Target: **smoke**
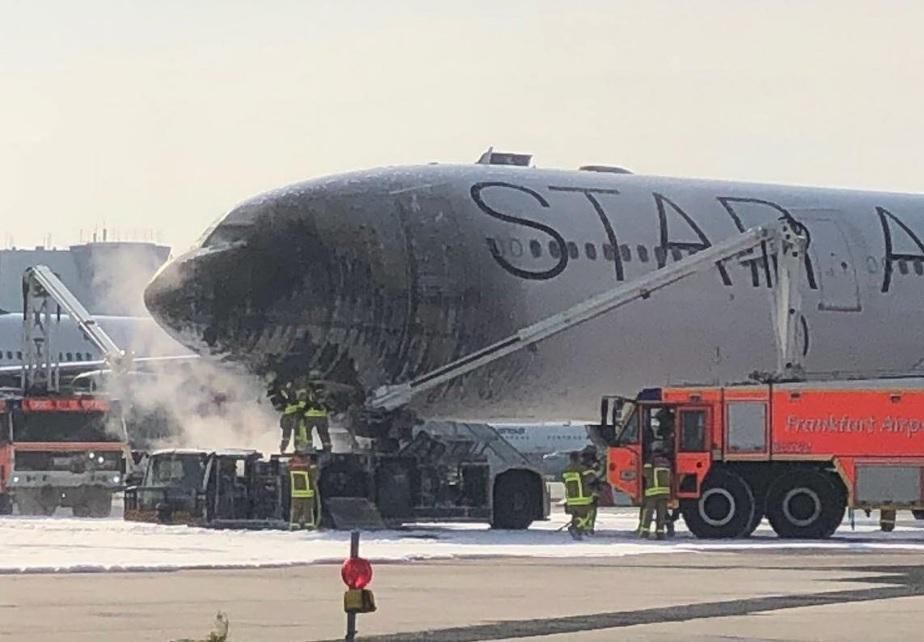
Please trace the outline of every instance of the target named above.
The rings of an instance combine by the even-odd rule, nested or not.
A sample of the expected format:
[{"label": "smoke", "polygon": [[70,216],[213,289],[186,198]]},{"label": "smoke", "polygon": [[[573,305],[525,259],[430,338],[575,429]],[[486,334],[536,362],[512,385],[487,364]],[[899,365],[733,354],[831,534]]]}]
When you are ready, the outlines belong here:
[{"label": "smoke", "polygon": [[121,399],[126,408],[131,440],[139,447],[162,448],[252,448],[267,453],[276,452],[279,442],[278,416],[266,398],[264,384],[254,376],[201,359],[179,364],[159,366],[148,373],[131,376],[122,381],[111,379],[110,392]]},{"label": "smoke", "polygon": [[[168,361],[161,364],[144,364],[144,370],[121,378],[109,377],[102,388],[123,403],[132,445],[137,448],[253,448],[268,454],[277,450],[280,437],[277,414],[266,397],[266,385],[260,379],[239,369],[202,359],[191,358],[180,362]],[[166,248],[147,244],[95,244],[87,263],[92,274],[93,291],[91,311],[149,316],[142,302],[143,289],[166,257]],[[125,338],[121,349],[131,349],[137,357],[190,354],[170,337],[152,319],[149,323],[133,323],[133,335]]]}]

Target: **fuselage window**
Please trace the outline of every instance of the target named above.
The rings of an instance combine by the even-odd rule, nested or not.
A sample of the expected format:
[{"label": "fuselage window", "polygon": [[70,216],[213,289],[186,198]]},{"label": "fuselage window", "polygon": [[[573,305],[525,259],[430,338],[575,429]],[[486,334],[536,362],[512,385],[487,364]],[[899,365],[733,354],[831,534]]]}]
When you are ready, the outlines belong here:
[{"label": "fuselage window", "polygon": [[913,264],[915,273],[920,276],[920,275],[924,275],[924,263],[921,259],[916,259]]},{"label": "fuselage window", "polygon": [[621,244],[619,250],[620,248],[620,255],[623,262],[631,262],[631,248],[626,244]]},{"label": "fuselage window", "polygon": [[609,244],[603,244],[603,252],[605,260],[610,261],[615,261],[615,251],[613,246]]},{"label": "fuselage window", "polygon": [[13,356],[13,355],[12,351],[7,351],[6,353],[6,357],[8,360],[12,360]]},{"label": "fuselage window", "polygon": [[531,255],[535,258],[540,258],[542,254],[542,246],[540,242],[534,239],[529,243]]},{"label": "fuselage window", "polygon": [[656,246],[654,249],[654,253],[657,261],[659,265],[666,262],[666,251],[664,247],[660,246]]},{"label": "fuselage window", "polygon": [[596,248],[594,244],[589,242],[585,244],[585,251],[586,257],[590,260],[596,260],[597,254]]},{"label": "fuselage window", "polygon": [[86,355],[85,355],[87,360],[92,360],[92,355],[90,353],[86,353]]},{"label": "fuselage window", "polygon": [[16,356],[18,360],[22,360],[22,353],[21,351],[17,351],[16,354]]},{"label": "fuselage window", "polygon": [[579,252],[577,247],[574,242],[569,241],[567,244],[568,254],[571,259],[577,259],[579,256]]},{"label": "fuselage window", "polygon": [[909,271],[908,265],[906,260],[899,260],[898,264],[899,270],[899,271],[902,275],[906,275],[910,272]]},{"label": "fuselage window", "polygon": [[646,263],[649,261],[649,256],[648,251],[646,247],[642,245],[637,245],[637,251],[638,257],[641,262]]},{"label": "fuselage window", "polygon": [[523,247],[521,242],[517,239],[510,239],[510,252],[513,257],[521,257],[523,254]]},{"label": "fuselage window", "polygon": [[549,252],[552,257],[557,259],[561,257],[561,249],[559,243],[555,241],[549,241]]},{"label": "fuselage window", "polygon": [[58,357],[58,361],[62,361],[64,358],[63,353],[59,352]]},{"label": "fuselage window", "polygon": [[73,359],[73,354],[69,352],[67,354],[66,352],[66,357],[67,361],[72,361]]},{"label": "fuselage window", "polygon": [[502,248],[502,244],[497,243],[495,239],[490,237],[486,239],[489,249],[493,255],[498,256],[503,256]]},{"label": "fuselage window", "polygon": [[671,249],[671,255],[674,261],[680,261],[683,257],[680,249],[675,247]]}]

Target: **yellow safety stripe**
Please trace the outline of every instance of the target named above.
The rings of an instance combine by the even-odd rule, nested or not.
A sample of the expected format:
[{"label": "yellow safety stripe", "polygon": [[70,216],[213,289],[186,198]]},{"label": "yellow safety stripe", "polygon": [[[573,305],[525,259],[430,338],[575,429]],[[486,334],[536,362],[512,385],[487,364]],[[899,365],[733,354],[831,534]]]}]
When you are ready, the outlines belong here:
[{"label": "yellow safety stripe", "polygon": [[307,411],[306,416],[309,417],[327,417],[327,412],[323,410],[312,407]]},{"label": "yellow safety stripe", "polygon": [[310,477],[308,471],[290,471],[291,498],[310,498],[314,497],[314,491],[311,485]]},{"label": "yellow safety stripe", "polygon": [[645,489],[645,496],[648,497],[666,495],[670,494],[670,469],[662,467],[654,467],[652,473],[649,487]]},{"label": "yellow safety stripe", "polygon": [[593,496],[585,492],[582,473],[570,471],[562,473],[562,477],[565,487],[565,504],[568,506],[585,506],[593,503]]},{"label": "yellow safety stripe", "polygon": [[298,402],[298,403],[287,405],[282,414],[287,415],[294,414],[303,410],[307,405],[305,402]]}]

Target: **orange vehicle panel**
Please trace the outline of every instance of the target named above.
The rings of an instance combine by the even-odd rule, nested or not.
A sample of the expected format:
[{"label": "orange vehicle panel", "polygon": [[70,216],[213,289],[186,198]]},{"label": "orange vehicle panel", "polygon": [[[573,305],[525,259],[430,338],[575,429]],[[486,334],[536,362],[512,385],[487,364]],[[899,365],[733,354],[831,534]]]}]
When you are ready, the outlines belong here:
[{"label": "orange vehicle panel", "polygon": [[785,390],[774,390],[771,408],[771,448],[774,455],[870,457],[924,457],[924,391],[850,390]]},{"label": "orange vehicle panel", "polygon": [[610,485],[615,489],[626,494],[636,503],[640,501],[642,488],[641,458],[638,446],[628,446],[619,448],[610,448],[608,452],[608,465],[607,474]]}]

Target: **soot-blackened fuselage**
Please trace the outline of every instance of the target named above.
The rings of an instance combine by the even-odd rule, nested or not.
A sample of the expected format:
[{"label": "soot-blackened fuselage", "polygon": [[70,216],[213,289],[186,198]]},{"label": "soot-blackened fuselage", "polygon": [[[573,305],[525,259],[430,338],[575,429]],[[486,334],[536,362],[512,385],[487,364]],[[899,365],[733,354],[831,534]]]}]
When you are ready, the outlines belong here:
[{"label": "soot-blackened fuselage", "polygon": [[[146,300],[153,314],[176,338],[193,349],[286,378],[308,376],[352,388],[358,400],[380,385],[403,382],[502,338],[528,324],[752,226],[787,216],[805,225],[811,238],[803,292],[802,346],[809,371],[871,372],[913,370],[924,356],[924,328],[917,324],[924,284],[924,197],[907,195],[510,167],[438,165],[366,171],[305,182],[257,197],[234,209],[204,237],[203,245],[166,266],[147,289]],[[744,379],[749,372],[774,366],[768,267],[764,264],[729,262],[647,300],[610,313],[416,398],[411,406],[424,417],[479,419],[503,417],[562,419],[594,417],[601,393],[631,393],[643,385]]]}]

